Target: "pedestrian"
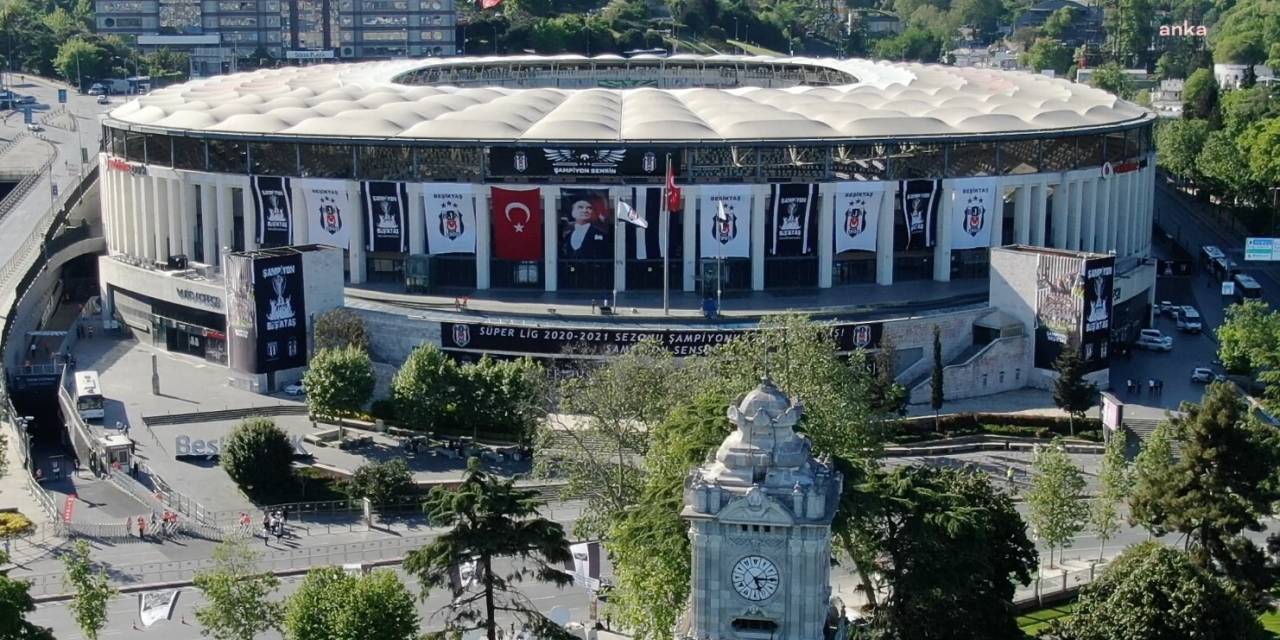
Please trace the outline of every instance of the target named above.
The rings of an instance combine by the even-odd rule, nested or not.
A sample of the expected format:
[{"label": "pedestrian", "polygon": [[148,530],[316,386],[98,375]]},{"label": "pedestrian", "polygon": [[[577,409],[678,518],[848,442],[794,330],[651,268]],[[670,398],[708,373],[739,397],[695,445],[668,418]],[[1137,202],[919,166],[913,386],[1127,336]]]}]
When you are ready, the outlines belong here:
[{"label": "pedestrian", "polygon": [[91,325],[87,327],[87,336],[88,340],[93,338],[93,333],[94,333],[92,325]]},{"label": "pedestrian", "polygon": [[274,533],[278,544],[280,543],[282,538],[284,534],[284,528],[283,523],[277,523]]},{"label": "pedestrian", "polygon": [[1157,379],[1157,396],[1162,398],[1163,392],[1164,383],[1163,379]]},{"label": "pedestrian", "polygon": [[1148,381],[1148,395],[1155,396],[1156,382],[1154,378],[1150,378]]},{"label": "pedestrian", "polygon": [[270,523],[269,516],[265,515],[262,522],[262,534],[264,542],[264,546],[269,546],[270,528]]},{"label": "pedestrian", "polygon": [[132,517],[126,517],[125,522],[125,529],[126,537],[129,537],[131,535],[132,527]]},{"label": "pedestrian", "polygon": [[146,523],[144,517],[140,515],[137,519],[138,527],[138,531],[139,539],[145,541]]}]

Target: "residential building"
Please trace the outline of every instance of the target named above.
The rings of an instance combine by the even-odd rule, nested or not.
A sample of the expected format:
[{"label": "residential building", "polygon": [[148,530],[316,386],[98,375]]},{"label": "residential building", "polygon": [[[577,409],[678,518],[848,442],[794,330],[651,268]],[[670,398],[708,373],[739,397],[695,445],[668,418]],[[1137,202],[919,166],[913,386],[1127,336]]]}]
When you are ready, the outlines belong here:
[{"label": "residential building", "polygon": [[1074,47],[1084,44],[1101,42],[1104,38],[1103,21],[1103,9],[1101,5],[1087,5],[1071,0],[1044,0],[1027,9],[1014,23],[1013,31],[1025,28],[1040,28],[1051,15],[1066,6],[1074,10],[1074,19],[1071,25],[1060,37],[1063,42]]},{"label": "residential building", "polygon": [[850,12],[848,16],[848,27],[851,32],[860,26],[869,37],[880,34],[900,34],[903,30],[903,23],[897,16],[891,13],[877,10],[865,10],[861,11]]},{"label": "residential building", "polygon": [[1175,118],[1181,117],[1183,102],[1184,79],[1169,79],[1161,81],[1158,88],[1152,90],[1150,96],[1152,110],[1162,117]]},{"label": "residential building", "polygon": [[134,37],[144,52],[163,47],[191,53],[193,75],[212,75],[233,70],[237,60],[258,51],[278,60],[370,59],[399,57],[446,56],[456,54],[456,0],[95,0],[95,29],[100,33]]},{"label": "residential building", "polygon": [[[1248,65],[1242,64],[1227,64],[1215,63],[1213,69],[1214,76],[1221,88],[1226,89],[1238,88],[1245,82],[1248,71]],[[1269,66],[1259,64],[1254,66],[1253,70],[1254,80],[1262,84],[1269,84],[1275,81],[1275,76],[1273,71]]]}]

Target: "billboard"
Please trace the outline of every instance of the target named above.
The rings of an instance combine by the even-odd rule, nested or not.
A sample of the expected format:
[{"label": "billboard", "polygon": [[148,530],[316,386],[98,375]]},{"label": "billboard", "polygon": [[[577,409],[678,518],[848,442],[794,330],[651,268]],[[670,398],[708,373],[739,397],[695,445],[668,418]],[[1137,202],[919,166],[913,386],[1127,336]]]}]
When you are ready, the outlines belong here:
[{"label": "billboard", "polygon": [[1052,371],[1056,360],[1067,345],[1076,345],[1085,364],[1084,371],[1088,373],[1109,368],[1111,332],[1114,298],[1115,257],[1107,256],[1086,259],[1078,256],[1040,255],[1037,262],[1036,320],[1034,367]]},{"label": "billboard", "polygon": [[[597,177],[660,177],[664,176],[667,151],[661,148],[604,146],[600,147],[508,147],[494,146],[489,151],[489,176],[568,176]],[[681,169],[679,152],[671,155],[672,170],[678,175]]]},{"label": "billboard", "polygon": [[1110,344],[1114,297],[1114,257],[1108,257],[1085,259],[1083,267],[1084,276],[1080,336],[1081,357],[1084,361],[1086,373],[1109,368]]},{"label": "billboard", "polygon": [[291,251],[287,253],[265,254],[233,254],[228,257],[227,270],[228,299],[230,306],[228,314],[228,338],[232,369],[252,374],[266,373],[303,366],[306,361],[307,350],[306,345],[307,330],[302,257],[300,253]]},{"label": "billboard", "polygon": [[1247,261],[1280,261],[1280,238],[1262,238],[1248,237],[1246,241],[1245,254],[1244,259]]}]

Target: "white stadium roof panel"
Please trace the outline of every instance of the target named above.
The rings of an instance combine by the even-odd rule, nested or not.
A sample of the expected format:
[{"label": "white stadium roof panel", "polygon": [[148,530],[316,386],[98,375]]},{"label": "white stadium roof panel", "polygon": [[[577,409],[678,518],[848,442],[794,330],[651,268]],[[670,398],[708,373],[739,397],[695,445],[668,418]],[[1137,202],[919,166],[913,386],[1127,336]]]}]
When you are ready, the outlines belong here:
[{"label": "white stadium roof panel", "polygon": [[[1153,117],[1147,110],[1091,87],[1029,73],[857,60],[682,54],[663,58],[571,55],[425,59],[277,68],[196,80],[161,89],[113,109],[108,117],[113,123],[228,134],[425,139],[436,141],[710,141],[857,138],[1035,133],[1053,129],[1083,129],[1136,123]],[[715,86],[726,67],[734,68],[739,82],[768,86]],[[644,87],[657,81],[672,88]],[[547,88],[552,78],[563,88]],[[527,80],[532,72],[543,86]]]}]

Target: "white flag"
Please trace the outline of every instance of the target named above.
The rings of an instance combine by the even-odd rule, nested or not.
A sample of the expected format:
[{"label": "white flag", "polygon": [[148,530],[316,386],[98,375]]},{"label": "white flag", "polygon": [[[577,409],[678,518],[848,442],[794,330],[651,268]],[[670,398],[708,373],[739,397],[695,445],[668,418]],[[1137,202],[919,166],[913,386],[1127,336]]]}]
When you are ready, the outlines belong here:
[{"label": "white flag", "polygon": [[836,254],[852,250],[875,251],[877,246],[878,223],[885,190],[890,183],[874,181],[851,181],[836,183],[834,202],[834,214],[833,219]]},{"label": "white flag", "polygon": [[298,183],[302,191],[310,243],[331,245],[341,249],[349,248],[352,226],[360,223],[349,198],[346,180],[318,179],[298,179]]},{"label": "white flag", "polygon": [[474,253],[476,249],[474,187],[470,184],[429,183],[423,185],[424,215],[428,238],[428,254],[433,255],[456,253]]},{"label": "white flag", "polygon": [[750,257],[751,201],[751,186],[701,186],[700,201],[702,226],[701,245],[701,255],[705,258],[723,257],[727,258]]},{"label": "white flag", "polygon": [[948,218],[951,225],[951,246],[952,250],[990,247],[992,242],[992,221],[995,217],[1004,213],[996,207],[999,200],[996,196],[997,184],[995,178],[988,177],[958,179],[947,181],[952,196],[952,210]]},{"label": "white flag", "polygon": [[619,218],[636,226],[647,229],[648,225],[647,220],[643,217],[628,203],[624,200],[619,199],[617,206],[617,214]]}]

